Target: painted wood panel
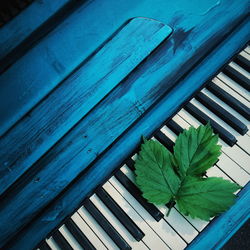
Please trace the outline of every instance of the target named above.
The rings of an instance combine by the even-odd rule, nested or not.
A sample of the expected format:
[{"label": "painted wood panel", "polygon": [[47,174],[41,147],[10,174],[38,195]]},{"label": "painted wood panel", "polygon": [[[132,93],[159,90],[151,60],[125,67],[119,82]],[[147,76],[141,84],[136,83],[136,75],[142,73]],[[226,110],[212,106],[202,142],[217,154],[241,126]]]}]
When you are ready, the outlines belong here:
[{"label": "painted wood panel", "polygon": [[[167,95],[152,109],[147,113],[130,129],[115,142],[110,149],[106,152],[89,168],[81,174],[81,177],[76,179],[76,181],[70,185],[68,189],[49,206],[18,235],[15,236],[15,241],[11,241],[8,246],[12,249],[20,249],[23,245],[32,247],[47,235],[47,233],[60,223],[62,219],[73,212],[75,208],[79,207],[81,200],[99,184],[109,174],[136,148],[140,141],[142,134],[148,136],[164,122],[166,118],[170,116],[178,109],[179,105],[192,95],[193,91],[201,87],[202,83],[209,79],[208,72],[215,74],[218,69],[222,65],[246,42],[248,38],[246,35],[248,31],[248,27],[249,23],[246,23],[228,39],[223,42],[218,48],[203,61],[198,64],[196,68],[180,81],[176,87]],[[32,232],[36,232],[35,236]]]},{"label": "painted wood panel", "polygon": [[[30,110],[78,66],[84,60],[92,53],[120,26],[130,18],[138,16],[145,16],[159,20],[175,29],[180,29],[186,31],[192,28],[201,25],[206,18],[212,18],[208,27],[203,27],[202,32],[205,37],[208,33],[203,31],[209,29],[215,26],[219,29],[223,24],[219,22],[221,16],[230,16],[233,18],[247,10],[247,0],[242,0],[240,6],[237,0],[231,1],[229,5],[227,0],[216,0],[204,1],[194,0],[190,1],[184,0],[169,1],[161,0],[129,0],[125,1],[121,0],[111,0],[107,1],[99,0],[90,1],[82,6],[36,44],[21,58],[6,71],[0,78],[1,87],[0,96],[0,121],[2,122],[0,126],[0,136],[5,132]],[[216,14],[218,18],[213,18]],[[27,68],[27,64],[32,66]],[[235,8],[235,12],[231,11]]]},{"label": "painted wood panel", "polygon": [[128,22],[125,26],[86,63],[81,66],[77,71],[68,78],[52,93],[21,121],[8,133],[0,140],[0,165],[3,166],[0,171],[1,176],[0,195],[43,154],[56,142],[62,137],[108,93],[112,89],[122,80],[140,63],[166,38],[171,34],[171,28],[168,26],[154,20],[145,18],[134,18]]},{"label": "painted wood panel", "polygon": [[25,9],[18,15],[12,20],[5,25],[0,29],[0,61],[9,53],[22,42],[38,28],[42,25],[59,10],[66,4],[71,0],[53,0],[55,1],[47,0],[41,1],[33,1],[33,3]]}]

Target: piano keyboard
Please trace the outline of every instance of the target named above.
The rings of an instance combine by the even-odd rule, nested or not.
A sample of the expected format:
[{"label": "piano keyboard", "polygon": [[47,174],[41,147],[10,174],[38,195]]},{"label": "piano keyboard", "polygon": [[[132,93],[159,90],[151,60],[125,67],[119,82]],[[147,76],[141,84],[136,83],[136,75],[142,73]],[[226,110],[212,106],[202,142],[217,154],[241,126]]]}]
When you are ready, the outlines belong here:
[{"label": "piano keyboard", "polygon": [[[175,206],[167,218],[166,214],[168,210],[167,206],[155,206],[146,202],[139,190],[135,185],[134,167],[135,153],[102,187],[98,187],[91,197],[83,201],[83,206],[78,209],[59,229],[55,231],[39,245],[38,249],[121,249],[184,249],[211,223],[182,215]],[[152,138],[158,141],[171,150],[178,134],[184,129],[192,125],[196,127],[209,121],[215,132],[219,134],[219,142],[222,146],[222,154],[215,166],[207,171],[206,176],[216,176],[228,179],[244,187],[250,181],[250,134],[249,130],[250,126],[249,91],[250,87],[249,76],[250,47],[248,46],[235,57],[220,73],[170,120],[154,133]]]}]

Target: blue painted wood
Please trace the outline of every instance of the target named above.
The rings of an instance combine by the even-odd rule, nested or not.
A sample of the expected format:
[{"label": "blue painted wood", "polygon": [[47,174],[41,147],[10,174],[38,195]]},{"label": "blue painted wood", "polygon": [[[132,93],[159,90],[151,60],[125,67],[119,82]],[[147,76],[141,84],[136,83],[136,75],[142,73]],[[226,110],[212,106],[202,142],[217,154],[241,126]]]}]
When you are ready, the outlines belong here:
[{"label": "blue painted wood", "polygon": [[68,78],[52,93],[10,131],[0,141],[0,163],[1,167],[0,172],[1,179],[0,186],[0,195],[41,156],[97,104],[100,100],[122,80],[140,63],[172,32],[170,27],[152,19],[142,18],[134,18],[128,22],[128,24],[95,54],[91,59]]},{"label": "blue painted wood", "polygon": [[0,29],[0,59],[3,58],[28,37],[37,29],[42,25],[66,4],[71,0],[44,0],[42,1],[33,1],[33,3],[25,9],[18,15]]},{"label": "blue painted wood", "polygon": [[[207,57],[195,67],[193,71],[186,75],[171,92],[164,96],[162,100],[123,135],[119,139],[110,149],[106,152],[88,169],[82,173],[80,178],[70,185],[69,188],[48,207],[19,234],[15,236],[15,240],[10,241],[7,247],[10,249],[19,249],[24,246],[32,248],[42,239],[46,236],[48,232],[58,225],[65,217],[73,212],[80,204],[81,200],[95,188],[109,174],[139,145],[141,139],[141,135],[149,136],[159,125],[165,121],[166,117],[170,117],[183,102],[192,95],[193,91],[200,88],[203,82],[209,79],[210,75],[207,73],[213,74],[225,63],[230,59],[230,56],[237,52],[249,39],[249,22],[242,25],[237,32],[234,32],[228,39],[224,39],[223,43],[217,47],[215,51]],[[155,57],[154,60],[158,60],[159,57]],[[150,63],[153,62],[151,57]]]},{"label": "blue painted wood", "polygon": [[[81,7],[66,19],[54,30],[45,37],[35,46],[29,50],[27,54],[8,69],[0,78],[1,89],[0,94],[0,122],[0,137],[5,132],[30,110],[45,96],[66,77],[116,30],[120,26],[126,21],[132,17],[139,16],[147,16],[161,21],[171,26],[175,29],[182,29],[182,31],[186,31],[201,24],[206,18],[215,15],[221,16],[221,9],[225,9],[224,15],[228,15],[236,16],[243,11],[247,9],[247,0],[242,0],[240,6],[237,0],[231,1],[229,5],[227,0],[217,0],[203,1],[195,0],[191,1],[185,0],[168,1],[162,0],[129,0],[125,1],[121,0],[111,0],[107,1],[99,0],[89,2]],[[204,31],[208,28],[204,26],[203,34],[206,35]],[[235,8],[235,13],[231,13],[233,8]],[[221,24],[218,22],[218,29]],[[31,65],[27,70],[27,65]],[[179,34],[181,36],[184,32]]]},{"label": "blue painted wood", "polygon": [[233,206],[226,212],[217,218],[204,230],[194,240],[187,248],[191,250],[210,249],[220,249],[233,234],[250,218],[250,182],[245,187],[240,193],[238,198],[234,206]]}]

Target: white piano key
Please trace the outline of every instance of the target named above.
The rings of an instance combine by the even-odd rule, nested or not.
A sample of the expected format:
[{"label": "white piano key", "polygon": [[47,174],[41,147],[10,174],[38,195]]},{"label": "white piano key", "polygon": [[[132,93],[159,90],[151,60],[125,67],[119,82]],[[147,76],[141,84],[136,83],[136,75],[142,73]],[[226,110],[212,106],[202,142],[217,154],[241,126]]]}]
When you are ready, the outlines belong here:
[{"label": "white piano key", "polygon": [[122,185],[115,177],[111,177],[109,181],[104,184],[103,187],[107,193],[109,193],[111,196],[120,206],[127,214],[137,225],[145,234],[145,235],[142,240],[149,249],[170,249],[162,240],[152,228],[148,225],[143,218],[142,214],[147,217],[148,221],[155,221],[147,212],[136,200],[133,196],[128,193]]},{"label": "white piano key", "polygon": [[81,246],[68,230],[65,225],[62,225],[59,229],[60,232],[70,245],[74,250],[83,250],[83,248]]},{"label": "white piano key", "polygon": [[[231,147],[225,143],[225,142],[220,139],[219,140],[219,144],[222,145],[222,152],[223,152],[237,164],[249,174],[250,173],[250,169],[249,158],[248,154],[236,145],[235,145],[232,147]],[[182,109],[183,110],[180,110],[178,114],[187,122],[195,127],[198,127],[200,124],[201,123],[186,111]]]},{"label": "white piano key", "polygon": [[95,248],[99,250],[105,250],[107,249],[105,245],[103,243],[92,230],[88,225],[77,212],[73,214],[71,218],[78,227],[84,234]]},{"label": "white piano key", "polygon": [[206,175],[209,177],[221,177],[226,180],[228,180],[232,182],[232,179],[228,176],[221,170],[220,169],[215,167],[210,167],[212,168],[208,169]]},{"label": "white piano key", "polygon": [[[167,230],[160,235],[162,238],[167,236],[168,237],[164,239],[168,241],[166,242],[172,249],[175,245],[176,247],[176,242],[179,242],[179,247],[185,247],[186,244],[185,243],[181,237],[166,223],[166,219],[167,219],[166,215],[168,210],[166,206],[165,209],[163,206],[159,207],[160,206],[157,206],[159,210],[160,210],[164,213],[164,217],[165,221],[163,220],[162,220],[156,224],[159,228],[159,223],[163,223],[162,224],[165,228]],[[135,176],[133,172],[125,165],[121,168],[121,170],[131,181],[135,183]],[[189,224],[185,221],[182,226],[184,231],[189,230],[190,230],[191,235],[192,233],[194,234],[189,237],[187,236],[188,241],[187,242],[193,237],[193,239],[196,235],[194,228]],[[180,225],[178,225],[178,221],[176,221],[175,226],[172,227],[176,227],[180,229]],[[171,216],[171,212],[170,215],[168,216]],[[181,216],[180,213],[179,216]]]},{"label": "white piano key", "polygon": [[57,244],[51,236],[50,238],[46,239],[46,241],[49,246],[52,250],[61,250],[61,249]]},{"label": "white piano key", "polygon": [[[207,95],[209,97],[218,104],[220,105],[226,110],[233,115],[247,126],[249,130],[250,130],[250,122],[246,119],[240,114],[216,96],[213,94],[208,90],[204,88],[203,91],[202,89],[203,94]],[[247,134],[250,135],[250,131],[249,132],[248,130]]]},{"label": "white piano key", "polygon": [[233,135],[234,135],[237,140],[237,145],[238,145],[244,150],[248,153],[250,153],[250,137],[248,136],[243,136],[236,131],[230,126],[225,122],[222,120],[215,114],[208,109],[198,101],[196,99],[192,99],[190,102],[200,110],[207,115],[224,128]]},{"label": "white piano key", "polygon": [[243,50],[243,52],[242,50],[239,54],[246,58],[246,59],[250,61],[250,56],[247,52]]},{"label": "white piano key", "polygon": [[[250,99],[250,94],[246,90],[233,80],[229,77],[222,73],[220,73],[211,81],[216,82],[218,82],[217,79],[221,81],[223,83],[219,83],[222,84],[217,86],[223,87],[222,88],[240,101],[246,105],[247,105],[247,101],[248,103]],[[231,90],[229,93],[227,87],[231,88]],[[239,95],[235,95],[236,92]],[[240,99],[237,98],[240,96]]]},{"label": "white piano key", "polygon": [[234,62],[229,63],[230,66],[236,70],[241,74],[245,76],[249,79],[250,77],[250,73],[248,72],[244,69]]},{"label": "white piano key", "polygon": [[243,50],[250,55],[250,46],[248,46]]},{"label": "white piano key", "polygon": [[240,185],[243,186],[245,186],[248,182],[250,179],[250,175],[245,172],[242,168],[229,158],[226,154],[222,153],[220,157],[219,156],[219,161],[215,164],[221,169],[228,175],[236,182]]},{"label": "white piano key", "polygon": [[179,235],[171,228],[167,222],[163,219],[158,222],[157,222],[146,212],[134,198],[126,189],[124,189],[122,185],[116,187],[117,183],[114,183],[114,187],[118,190],[136,211],[138,211],[140,215],[147,223],[159,236],[171,249],[184,249],[186,245],[185,241],[181,239]]},{"label": "white piano key", "polygon": [[117,250],[119,249],[116,245],[106,233],[102,228],[88,212],[84,207],[83,205],[77,212],[79,213],[79,214],[83,219],[89,226],[94,232],[98,237],[104,244],[108,249]]},{"label": "white piano key", "polygon": [[134,239],[133,237],[127,230],[120,222],[112,213],[100,199],[95,195],[95,194],[91,196],[90,199],[97,208],[104,216],[110,223],[115,229],[133,249],[144,250],[148,249],[142,241],[139,242]]}]

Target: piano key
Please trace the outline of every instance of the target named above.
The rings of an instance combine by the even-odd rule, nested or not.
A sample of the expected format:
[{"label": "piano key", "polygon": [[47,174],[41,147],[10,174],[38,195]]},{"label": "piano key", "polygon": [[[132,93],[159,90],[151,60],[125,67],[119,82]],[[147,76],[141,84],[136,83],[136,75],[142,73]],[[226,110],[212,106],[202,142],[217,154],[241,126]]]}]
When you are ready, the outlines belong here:
[{"label": "piano key", "polygon": [[59,246],[57,244],[53,238],[54,237],[51,237],[45,240],[46,242],[52,250],[61,250]]},{"label": "piano key", "polygon": [[[248,91],[242,87],[236,82],[226,75],[222,73],[220,73],[215,77],[222,81],[224,85],[226,85],[230,88],[235,92],[238,93],[241,98],[247,100],[245,101],[249,101],[250,100],[250,96]],[[223,88],[224,90],[224,87]]]},{"label": "piano key", "polygon": [[126,242],[130,245],[131,249],[145,249],[143,250],[148,249],[142,241],[136,241],[126,229],[120,222],[111,212],[107,207],[99,198],[96,194],[95,194],[90,197],[90,199],[91,201],[101,213],[109,222],[119,234],[123,237]]},{"label": "piano key", "polygon": [[[213,82],[209,83],[206,87],[206,88],[223,101],[227,104],[234,109],[243,116],[249,121],[250,121],[250,110],[247,105],[249,104],[247,104],[242,103],[247,101],[245,100],[244,102],[242,97],[241,99],[239,95],[227,86],[223,86],[220,81],[218,80],[220,79],[213,79]],[[225,90],[221,88],[223,87],[226,89]],[[215,83],[219,83],[221,84],[213,84]]]},{"label": "piano key", "polygon": [[213,127],[214,132],[219,134],[220,138],[228,144],[228,145],[233,146],[236,142],[236,138],[230,133],[225,129],[201,111],[191,103],[187,103],[184,107],[184,109],[198,120],[204,125],[210,122],[212,129]]},{"label": "piano key", "polygon": [[242,87],[247,90],[250,91],[250,84],[249,75],[247,78],[247,75],[242,69],[239,73],[239,65],[238,68],[236,64],[232,62],[223,69],[222,72],[227,76],[237,83]]},{"label": "piano key", "polygon": [[222,107],[215,102],[206,95],[204,93],[200,92],[194,97],[207,108],[217,115],[218,116],[233,128],[242,135],[244,135],[247,131],[248,130],[247,126]]},{"label": "piano key", "polygon": [[[125,213],[138,225],[145,234],[142,240],[147,246],[150,249],[170,249],[162,240],[157,234],[148,224],[149,221],[155,221],[153,217],[151,217],[149,213],[143,208],[133,196],[129,194],[129,193],[113,175],[110,180],[103,185],[103,187],[108,194],[119,204],[120,204]],[[144,215],[145,221],[142,217],[142,213]]]},{"label": "piano key", "polygon": [[55,231],[52,236],[54,240],[59,247],[60,248],[66,250],[73,250],[73,249],[70,245],[62,235],[59,231]]},{"label": "piano key", "polygon": [[120,185],[117,185],[117,182],[114,182],[111,177],[110,181],[111,183],[118,191],[130,204],[140,215],[146,222],[159,236],[171,249],[184,249],[186,245],[185,241],[174,231],[164,219],[159,221],[159,222],[155,221],[150,215],[150,214],[145,211],[142,207],[138,206],[139,203],[137,202],[125,188]]},{"label": "piano key", "polygon": [[[64,225],[62,225],[59,229],[59,231],[68,243],[72,248],[72,249],[83,250],[83,248],[81,246],[73,236],[66,226]],[[92,247],[93,248],[88,248],[91,250],[96,249]],[[89,246],[91,247],[91,245]]]},{"label": "piano key", "polygon": [[44,241],[39,245],[38,249],[41,250],[51,250],[51,249],[47,243],[48,242]]},{"label": "piano key", "polygon": [[74,223],[76,224],[80,231],[84,233],[84,234],[94,247],[99,250],[103,250],[107,249],[103,242],[101,241],[88,225],[78,213],[79,212],[77,212],[73,214],[71,218]]},{"label": "piano key", "polygon": [[250,46],[248,46],[243,50],[250,55]]},{"label": "piano key", "polygon": [[[157,206],[157,207],[164,215],[164,220],[167,221],[170,226],[177,232],[180,237],[184,239],[187,243],[191,242],[197,235],[198,233],[192,225],[182,217],[182,215],[174,209],[170,212],[169,216],[166,216],[168,209],[166,206],[162,205],[163,206]],[[126,176],[132,181],[133,181],[134,183],[135,175],[125,164],[121,169]],[[180,238],[176,236],[176,239],[172,239],[175,240],[181,240]]]},{"label": "piano key", "polygon": [[109,236],[120,249],[131,249],[131,247],[129,245],[123,238],[114,228],[102,214],[96,207],[89,199],[86,199],[84,202],[84,206],[86,209],[96,221],[103,229]]},{"label": "piano key", "polygon": [[[250,72],[250,61],[245,57],[249,56],[248,54],[243,51],[244,52],[242,52],[234,58],[234,62],[236,63],[245,70],[249,72]],[[246,54],[245,56],[243,55]]]},{"label": "piano key", "polygon": [[96,190],[96,194],[100,199],[109,209],[115,216],[120,222],[128,231],[137,241],[140,241],[145,235],[141,230],[120,207],[111,197],[103,188],[99,188]]},{"label": "piano key", "polygon": [[239,120],[246,125],[246,126],[248,130],[246,133],[246,134],[250,135],[250,122],[244,117],[234,109],[227,104],[216,96],[211,92],[207,89],[203,89],[201,92],[208,96],[210,98],[215,102],[221,106],[235,117]]},{"label": "piano key", "polygon": [[[68,230],[71,234],[73,236],[83,249],[88,249],[92,250],[96,249],[91,243],[81,230],[79,229],[72,219],[68,219],[65,223],[65,225]],[[81,248],[79,247],[78,247],[79,249]],[[72,244],[71,245],[72,247]]]},{"label": "piano key", "polygon": [[125,163],[126,163],[126,164],[133,172],[135,169],[134,163],[135,165],[135,163],[133,159],[132,158],[128,158]]},{"label": "piano key", "polygon": [[206,176],[209,177],[222,177],[224,179],[228,180],[232,182],[233,180],[220,169],[215,167],[211,167],[211,168],[207,170]]},{"label": "piano key", "polygon": [[120,170],[116,172],[114,176],[119,180],[122,184],[135,198],[150,214],[156,221],[160,221],[164,216],[153,204],[149,203],[142,197],[141,192],[124,174],[123,174]]},{"label": "piano key", "polygon": [[[86,209],[83,205],[77,212],[88,225],[95,234],[103,243],[106,247],[108,249],[119,249],[117,246],[109,236],[104,230],[96,221],[92,216]],[[92,240],[91,242],[93,243]]]},{"label": "piano key", "polygon": [[[219,144],[222,145],[222,152],[223,152],[237,164],[249,174],[250,172],[249,160],[249,156],[240,148],[236,145],[233,146],[235,147],[230,147],[230,146],[220,139],[219,140]],[[180,110],[178,114],[187,122],[195,127],[198,127],[200,124],[200,122],[195,118],[189,114],[189,113],[182,109],[183,110]]]},{"label": "piano key", "polygon": [[218,124],[225,129],[236,138],[237,142],[236,143],[244,150],[248,153],[250,153],[249,149],[250,141],[250,137],[248,136],[243,136],[241,135],[233,129],[226,123],[208,109],[198,102],[197,100],[193,99],[191,102],[193,105],[206,115],[212,119]]},{"label": "piano key", "polygon": [[154,132],[154,137],[162,144],[170,151],[172,152],[173,150],[174,143],[166,136],[164,134],[161,130],[158,130],[155,134]]}]

